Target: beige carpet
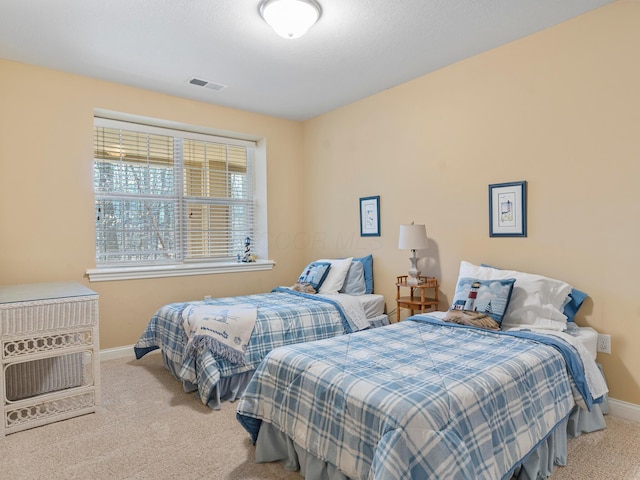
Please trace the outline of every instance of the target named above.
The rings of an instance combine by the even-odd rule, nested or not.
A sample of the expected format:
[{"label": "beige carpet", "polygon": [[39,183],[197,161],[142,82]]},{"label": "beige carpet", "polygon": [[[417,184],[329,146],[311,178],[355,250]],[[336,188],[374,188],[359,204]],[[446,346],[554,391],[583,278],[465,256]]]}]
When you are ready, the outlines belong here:
[{"label": "beige carpet", "polygon": [[[163,366],[159,355],[151,354],[140,360],[111,360],[102,363],[103,404],[96,413],[9,435],[0,439],[0,478],[16,480],[59,479],[229,479],[300,479],[299,474],[285,471],[280,464],[255,464],[253,460],[254,451],[246,433],[236,420],[234,404],[226,403],[220,411],[213,411],[204,406],[191,394],[186,394]],[[640,479],[640,425],[609,416],[607,430],[571,439],[569,446],[569,466],[555,469],[553,480],[600,479]]]}]

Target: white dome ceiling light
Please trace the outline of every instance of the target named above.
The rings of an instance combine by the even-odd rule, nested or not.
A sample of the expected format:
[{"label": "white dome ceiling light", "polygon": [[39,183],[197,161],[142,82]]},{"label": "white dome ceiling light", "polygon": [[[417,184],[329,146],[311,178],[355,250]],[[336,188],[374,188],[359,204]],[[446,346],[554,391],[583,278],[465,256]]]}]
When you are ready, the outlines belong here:
[{"label": "white dome ceiling light", "polygon": [[321,6],[314,0],[264,0],[259,7],[260,14],[267,24],[271,26],[277,34],[285,38],[290,39],[298,38],[305,34],[318,20],[321,14]]}]

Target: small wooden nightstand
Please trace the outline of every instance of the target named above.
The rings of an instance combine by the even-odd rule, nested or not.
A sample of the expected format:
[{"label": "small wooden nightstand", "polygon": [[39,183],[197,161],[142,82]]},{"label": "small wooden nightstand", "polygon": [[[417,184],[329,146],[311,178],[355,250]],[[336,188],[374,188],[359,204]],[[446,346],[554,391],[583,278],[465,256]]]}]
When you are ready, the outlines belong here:
[{"label": "small wooden nightstand", "polygon": [[[411,315],[414,315],[415,311],[419,311],[419,313],[424,313],[431,310],[437,310],[439,302],[438,297],[438,290],[439,286],[437,278],[422,276],[417,277],[420,283],[416,285],[408,284],[407,282],[408,276],[398,276],[396,284],[397,292],[396,298],[397,306],[397,311],[396,315],[397,321],[401,321],[401,308],[405,308],[410,310]],[[409,296],[401,296],[401,288],[409,288],[410,292]],[[433,297],[427,297],[426,293],[426,289],[433,289]]]}]

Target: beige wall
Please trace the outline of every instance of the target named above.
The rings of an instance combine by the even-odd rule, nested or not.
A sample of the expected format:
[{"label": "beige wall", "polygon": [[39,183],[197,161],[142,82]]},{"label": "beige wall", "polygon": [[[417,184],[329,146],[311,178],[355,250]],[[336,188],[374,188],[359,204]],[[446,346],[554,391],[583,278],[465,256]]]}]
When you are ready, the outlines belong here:
[{"label": "beige wall", "polygon": [[[452,295],[461,259],[528,271],[563,279],[591,294],[577,320],[612,336],[613,355],[600,355],[614,398],[640,405],[640,347],[640,306],[635,283],[640,264],[636,248],[640,202],[636,181],[640,174],[640,65],[636,59],[640,40],[640,2],[622,0],[607,7],[306,122],[298,123],[170,97],[147,91],[0,60],[0,284],[71,280],[83,282],[101,295],[101,349],[133,344],[155,310],[164,303],[216,295],[231,295],[266,291],[276,285],[292,283],[307,260],[321,256],[374,254],[376,291],[385,295],[389,310],[394,309],[394,277],[409,270],[409,253],[396,249],[399,224],[413,221],[426,223],[431,245],[420,265],[424,273],[441,278],[442,310]],[[88,283],[83,272],[94,265],[94,239],[92,177],[92,115],[94,107],[263,136],[267,139],[270,257],[279,263],[271,272],[96,283]],[[487,184],[519,180],[528,181],[528,238],[488,238]],[[358,197],[381,195],[382,237],[359,237]]]},{"label": "beige wall", "polygon": [[[0,285],[7,284],[54,281],[78,281],[100,293],[100,322],[101,349],[134,344],[152,314],[164,303],[201,298],[205,295],[221,296],[270,291],[274,286],[293,283],[306,259],[302,248],[296,248],[303,210],[301,205],[289,200],[301,196],[301,124],[186,100],[87,78],[0,60]],[[85,276],[86,269],[95,267],[95,238],[93,212],[92,130],[94,108],[110,110],[260,136],[267,139],[270,258],[277,262],[277,267],[267,272],[226,274],[145,280],[89,283]]]},{"label": "beige wall", "polygon": [[[640,404],[640,298],[638,290],[640,219],[640,61],[640,2],[620,1],[558,26],[478,56],[304,123],[305,183],[307,195],[306,230],[317,232],[309,256],[373,252],[376,290],[386,296],[389,309],[393,309],[394,277],[409,270],[409,252],[397,250],[399,224],[413,221],[426,224],[431,245],[420,265],[423,273],[441,278],[443,298],[451,300],[461,259],[537,273],[565,280],[590,294],[578,317],[578,323],[612,335],[612,355],[600,355],[614,398]],[[528,181],[528,238],[488,238],[488,184],[521,180]],[[358,197],[381,195],[381,238],[359,238]]]}]

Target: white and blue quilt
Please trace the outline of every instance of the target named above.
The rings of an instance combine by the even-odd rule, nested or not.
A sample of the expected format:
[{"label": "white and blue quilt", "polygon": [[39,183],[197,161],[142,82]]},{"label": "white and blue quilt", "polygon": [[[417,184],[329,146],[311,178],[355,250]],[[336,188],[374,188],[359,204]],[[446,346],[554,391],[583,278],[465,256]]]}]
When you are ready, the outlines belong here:
[{"label": "white and blue quilt", "polygon": [[447,323],[422,317],[412,317],[400,323],[323,341],[284,347],[271,352],[256,371],[237,407],[238,420],[249,432],[255,444],[261,423],[266,422],[287,435],[296,446],[336,467],[348,478],[377,480],[388,479],[505,479],[571,412],[577,392],[572,386],[585,383],[578,368],[573,369],[577,379],[572,378],[565,357],[575,355],[569,349],[564,351],[536,340]]},{"label": "white and blue quilt", "polygon": [[[362,319],[354,320],[352,315],[336,301],[322,296],[305,294],[284,288],[277,288],[270,293],[212,299],[202,302],[186,302],[169,304],[160,308],[151,319],[134,347],[136,358],[140,358],[149,352],[158,349],[163,352],[165,364],[172,369],[173,374],[186,385],[196,385],[202,402],[216,407],[215,392],[220,380],[253,371],[268,352],[277,347],[297,343],[324,339],[353,332],[364,327]],[[221,357],[208,348],[187,349],[188,339],[183,326],[182,312],[189,306],[195,304],[225,306],[248,305],[257,307],[257,316],[253,332],[246,348],[243,362],[237,363]]]}]

